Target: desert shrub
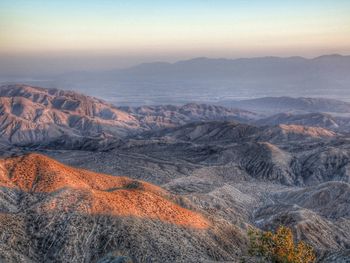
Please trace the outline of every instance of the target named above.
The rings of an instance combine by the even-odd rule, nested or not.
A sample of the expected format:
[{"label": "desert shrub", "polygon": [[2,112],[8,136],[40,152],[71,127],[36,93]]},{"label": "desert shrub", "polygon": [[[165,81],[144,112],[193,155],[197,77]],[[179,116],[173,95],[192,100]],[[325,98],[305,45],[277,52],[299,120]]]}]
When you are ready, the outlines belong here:
[{"label": "desert shrub", "polygon": [[284,226],[280,226],[275,233],[262,231],[255,229],[250,229],[248,233],[250,240],[250,247],[249,251],[250,255],[260,258],[269,262],[278,263],[312,263],[316,261],[316,256],[313,248],[309,245],[302,241],[295,244],[293,234],[290,228]]},{"label": "desert shrub", "polygon": [[144,188],[141,182],[134,180],[133,181],[126,185],[125,188],[128,189],[133,189],[144,190]]}]

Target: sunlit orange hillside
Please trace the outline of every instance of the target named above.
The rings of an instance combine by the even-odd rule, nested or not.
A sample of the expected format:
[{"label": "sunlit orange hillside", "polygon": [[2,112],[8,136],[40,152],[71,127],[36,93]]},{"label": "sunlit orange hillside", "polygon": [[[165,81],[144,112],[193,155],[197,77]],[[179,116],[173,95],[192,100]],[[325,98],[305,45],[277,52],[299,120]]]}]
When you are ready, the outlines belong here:
[{"label": "sunlit orange hillside", "polygon": [[173,224],[196,228],[206,228],[208,225],[207,221],[199,214],[184,208],[171,201],[170,195],[165,191],[158,187],[145,182],[133,180],[125,177],[118,177],[95,173],[66,166],[45,156],[37,154],[29,154],[27,155],[0,160],[0,185],[3,187],[14,188],[33,195],[40,194],[47,196],[44,201],[40,204],[41,209],[67,209],[73,205],[79,212],[93,214],[98,214],[118,216],[128,216],[151,219],[156,219]]}]

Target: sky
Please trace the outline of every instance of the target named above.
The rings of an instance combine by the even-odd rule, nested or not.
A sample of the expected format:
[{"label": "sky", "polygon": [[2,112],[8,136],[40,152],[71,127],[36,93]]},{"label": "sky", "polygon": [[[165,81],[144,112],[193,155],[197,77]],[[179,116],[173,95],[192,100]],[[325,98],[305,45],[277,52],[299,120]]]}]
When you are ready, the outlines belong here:
[{"label": "sky", "polygon": [[49,72],[56,73],[74,70],[95,70],[126,67],[142,62],[159,61],[173,61],[201,56],[233,58],[276,55],[277,56],[292,56],[297,55],[309,57],[333,53],[350,54],[350,0],[344,0],[215,0],[179,0],[175,1],[107,0],[90,1],[86,0],[0,0],[0,69],[2,73],[14,74],[18,72]]}]

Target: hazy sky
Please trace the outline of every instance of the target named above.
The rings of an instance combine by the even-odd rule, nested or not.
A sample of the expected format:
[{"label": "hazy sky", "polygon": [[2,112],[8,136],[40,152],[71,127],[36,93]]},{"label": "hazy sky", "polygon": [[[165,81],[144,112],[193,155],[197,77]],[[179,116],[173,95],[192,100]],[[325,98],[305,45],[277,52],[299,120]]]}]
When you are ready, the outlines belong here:
[{"label": "hazy sky", "polygon": [[0,0],[0,69],[2,73],[31,72],[57,72],[78,69],[84,70],[123,67],[145,61],[162,60],[171,61],[199,56],[220,57],[246,57],[272,55],[287,56],[295,55],[314,56],[330,53],[350,54],[350,0],[344,0],[226,0],[179,0],[175,1],[99,0],[94,1],[84,0]]}]

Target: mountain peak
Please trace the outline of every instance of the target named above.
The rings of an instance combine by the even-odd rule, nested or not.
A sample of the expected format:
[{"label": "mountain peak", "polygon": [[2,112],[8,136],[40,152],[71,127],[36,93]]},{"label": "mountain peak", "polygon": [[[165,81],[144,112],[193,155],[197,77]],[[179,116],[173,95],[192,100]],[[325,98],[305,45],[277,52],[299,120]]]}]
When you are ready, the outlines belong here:
[{"label": "mountain peak", "polygon": [[349,56],[340,55],[342,54],[338,54],[334,53],[336,54],[328,54],[319,56],[314,58],[314,60],[315,60],[325,59],[344,58]]}]

